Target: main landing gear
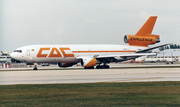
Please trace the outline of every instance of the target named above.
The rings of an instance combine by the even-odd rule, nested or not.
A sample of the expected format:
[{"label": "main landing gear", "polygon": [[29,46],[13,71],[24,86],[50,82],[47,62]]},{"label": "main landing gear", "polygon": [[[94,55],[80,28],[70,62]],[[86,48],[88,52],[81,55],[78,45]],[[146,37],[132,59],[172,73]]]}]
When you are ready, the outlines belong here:
[{"label": "main landing gear", "polygon": [[110,68],[109,65],[98,65],[97,64],[96,69],[109,69]]},{"label": "main landing gear", "polygon": [[[106,64],[110,63],[110,61],[106,59],[100,59],[100,61],[101,63],[100,63],[96,66],[96,69],[109,69],[110,67],[109,65]],[[102,65],[101,64],[102,64]]]},{"label": "main landing gear", "polygon": [[[109,65],[98,65],[97,64],[96,69],[109,69],[110,68]],[[84,69],[94,69],[94,66],[90,67],[84,67]]]},{"label": "main landing gear", "polygon": [[84,69],[94,69],[94,66],[90,67],[84,67]]}]

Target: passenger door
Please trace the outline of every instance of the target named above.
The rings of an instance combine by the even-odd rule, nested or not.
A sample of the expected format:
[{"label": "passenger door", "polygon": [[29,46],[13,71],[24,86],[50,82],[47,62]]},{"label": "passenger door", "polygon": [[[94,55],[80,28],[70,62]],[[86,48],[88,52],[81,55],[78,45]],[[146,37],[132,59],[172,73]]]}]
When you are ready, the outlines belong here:
[{"label": "passenger door", "polygon": [[30,56],[30,49],[28,49],[26,50],[27,56]]}]

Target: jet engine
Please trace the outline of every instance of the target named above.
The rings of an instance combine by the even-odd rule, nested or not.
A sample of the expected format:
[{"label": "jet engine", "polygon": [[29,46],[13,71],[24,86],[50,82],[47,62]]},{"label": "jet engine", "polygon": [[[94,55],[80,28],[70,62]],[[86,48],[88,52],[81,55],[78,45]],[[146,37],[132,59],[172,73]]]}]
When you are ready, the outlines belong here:
[{"label": "jet engine", "polygon": [[81,60],[81,66],[85,67],[89,68],[87,67],[92,67],[96,65],[97,63],[97,62],[96,58],[84,58],[82,59]]},{"label": "jet engine", "polygon": [[157,18],[157,16],[151,16],[144,24],[135,35],[125,35],[124,37],[124,41],[125,43],[129,43],[129,45],[138,46],[140,46],[149,47],[147,46],[153,44],[158,43],[160,42],[159,35],[156,35],[152,34],[153,29]]},{"label": "jet engine", "polygon": [[129,35],[125,35],[124,37],[124,41],[125,43],[129,43],[129,45],[142,46],[147,46],[152,44],[159,43],[160,42],[159,35],[155,35],[143,36],[137,36]]}]

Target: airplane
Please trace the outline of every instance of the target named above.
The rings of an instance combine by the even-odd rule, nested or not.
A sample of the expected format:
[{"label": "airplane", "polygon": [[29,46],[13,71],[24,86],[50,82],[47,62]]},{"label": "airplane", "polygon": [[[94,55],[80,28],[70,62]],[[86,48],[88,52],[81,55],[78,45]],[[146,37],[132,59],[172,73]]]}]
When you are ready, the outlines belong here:
[{"label": "airplane", "polygon": [[[57,44],[47,45],[33,45],[25,46],[15,49],[13,53],[10,55],[13,59],[21,61],[28,63],[57,63],[59,67],[70,67],[78,63],[81,63],[81,66],[85,69],[94,69],[94,65],[98,69],[106,69],[110,68],[108,64],[112,62],[120,62],[129,60],[137,58],[141,56],[150,55],[156,55],[156,53],[151,53],[152,49],[168,45],[168,44],[161,45],[149,48],[148,45],[155,44],[160,42],[160,36],[158,35],[151,34],[155,24],[157,17],[158,16],[150,16],[149,18],[135,35],[125,35],[124,38],[124,42],[129,44],[129,46],[124,45],[106,44],[81,44],[67,45],[63,44],[61,45]],[[35,65],[33,70],[38,70],[37,65]]]}]

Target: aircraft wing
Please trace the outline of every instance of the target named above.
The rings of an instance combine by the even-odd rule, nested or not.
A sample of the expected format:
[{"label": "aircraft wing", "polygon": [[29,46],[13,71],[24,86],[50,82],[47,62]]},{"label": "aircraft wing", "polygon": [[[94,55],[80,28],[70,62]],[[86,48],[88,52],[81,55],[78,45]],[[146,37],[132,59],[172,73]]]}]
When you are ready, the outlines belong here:
[{"label": "aircraft wing", "polygon": [[143,53],[148,51],[154,49],[168,45],[172,44],[170,42],[169,44],[165,44],[153,47],[146,49],[138,51],[135,52],[137,53]]},{"label": "aircraft wing", "polygon": [[104,58],[119,57],[137,57],[151,55],[156,55],[156,53],[144,53],[150,50],[154,49],[168,45],[172,44],[170,43],[166,44],[165,44],[153,47],[146,49],[145,49],[138,51],[134,52],[136,53],[128,54],[107,54],[109,55],[105,54],[99,54],[84,56],[78,56],[76,57],[77,59],[88,58],[86,57],[91,58],[98,58],[96,59],[100,58]]},{"label": "aircraft wing", "polygon": [[118,57],[137,57],[149,55],[156,55],[156,53],[133,53],[131,54],[113,54],[111,55],[107,54],[109,55],[104,54],[100,55],[102,54],[91,55],[87,56],[78,56],[76,57],[77,59],[88,58],[86,57],[91,58],[98,58],[96,59],[101,58],[105,58]]},{"label": "aircraft wing", "polygon": [[135,53],[131,54],[123,54],[117,55],[119,54],[115,55],[101,55],[97,56],[97,58],[101,58],[112,57],[137,57],[149,55],[156,55],[156,53]]}]

